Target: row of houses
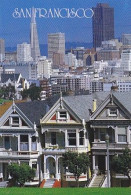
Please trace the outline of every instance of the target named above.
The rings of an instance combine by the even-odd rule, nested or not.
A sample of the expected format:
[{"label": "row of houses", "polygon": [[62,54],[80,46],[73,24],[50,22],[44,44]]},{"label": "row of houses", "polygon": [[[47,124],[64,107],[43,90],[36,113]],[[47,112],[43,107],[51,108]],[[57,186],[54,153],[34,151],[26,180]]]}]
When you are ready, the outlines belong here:
[{"label": "row of houses", "polygon": [[[85,152],[89,155],[91,163],[90,167],[88,170],[88,174],[82,174],[79,179],[81,187],[82,185],[86,185],[88,180],[90,179],[89,187],[93,186],[99,176],[101,175],[101,180],[96,184],[106,186],[107,184],[107,158],[105,136],[109,134],[109,149],[110,163],[113,156],[117,154],[121,154],[123,149],[128,146],[131,149],[131,106],[130,102],[131,92],[124,93],[112,92],[108,93],[100,92],[98,93],[94,93],[90,95],[68,96],[63,97],[61,96],[54,96],[44,101],[16,102],[8,102],[0,106],[0,181],[7,180],[10,178],[7,168],[10,163],[28,163],[31,167],[36,169],[36,175],[33,181],[26,185],[36,185],[44,180],[46,181],[52,178],[58,181],[63,180],[63,186],[74,186],[75,177],[69,172],[64,170],[62,166],[62,154],[68,151],[79,152],[77,153]],[[116,185],[115,179],[112,185]],[[117,185],[123,185],[118,182],[117,181]]]}]

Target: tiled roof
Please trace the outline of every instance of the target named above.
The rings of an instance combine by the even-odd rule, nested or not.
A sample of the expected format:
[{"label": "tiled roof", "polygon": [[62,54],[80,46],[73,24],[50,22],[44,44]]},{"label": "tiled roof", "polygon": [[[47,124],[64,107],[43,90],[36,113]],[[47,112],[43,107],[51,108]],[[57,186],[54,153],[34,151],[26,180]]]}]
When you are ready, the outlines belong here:
[{"label": "tiled roof", "polygon": [[20,74],[8,74],[2,73],[1,76],[1,82],[4,83],[8,81],[10,79],[12,81],[17,81],[19,77]]},{"label": "tiled roof", "polygon": [[112,96],[116,97],[116,98],[128,111],[129,112],[131,113],[131,92],[125,92],[121,93],[123,92],[119,93],[116,92],[112,94],[114,95]]},{"label": "tiled roof", "polygon": [[40,119],[44,118],[43,117],[56,102],[59,98],[59,96],[55,96],[53,97],[46,99],[48,100],[43,101],[39,101],[37,100],[28,102],[20,103],[16,103],[16,106],[26,115],[29,120],[33,123],[35,122],[37,126],[38,125],[40,124]]},{"label": "tiled roof", "polygon": [[[90,117],[89,113],[89,109],[93,110],[92,109],[92,103],[93,99],[96,99],[97,101],[97,108],[102,103],[109,94],[109,92],[105,93],[106,92],[97,92],[90,95],[69,96],[63,97],[63,99],[68,108],[69,106],[72,110],[81,120],[84,119],[87,121],[88,121]],[[35,101],[25,102],[19,103],[21,102],[15,102],[17,107],[19,108],[32,123],[36,122],[36,125],[40,125],[40,119],[42,119],[45,115],[58,100],[59,98],[59,96],[55,96],[48,99],[44,101]],[[131,114],[131,102],[130,104],[131,96],[131,92],[123,93],[116,92],[112,94]],[[12,102],[7,102],[0,106],[0,117],[5,113],[7,109],[11,106]]]},{"label": "tiled roof", "polygon": [[[0,117],[2,117],[2,116],[9,108],[13,103],[13,101],[6,101],[8,102],[4,102],[4,103],[0,105]],[[21,101],[21,103],[25,101],[23,100],[18,100],[14,102],[16,103],[20,103]]]},{"label": "tiled roof", "polygon": [[0,105],[0,117],[5,113],[12,104],[12,101],[8,101],[10,102],[4,102],[4,103]]},{"label": "tiled roof", "polygon": [[70,96],[64,97],[64,100],[69,107],[74,111],[81,120],[84,119],[87,121],[88,121],[90,117],[89,113],[89,109],[93,110],[92,109],[92,105],[93,99],[97,99],[97,106],[99,106],[106,97],[107,97],[109,93],[100,92],[98,93],[94,93],[90,95],[84,95],[74,96]]}]

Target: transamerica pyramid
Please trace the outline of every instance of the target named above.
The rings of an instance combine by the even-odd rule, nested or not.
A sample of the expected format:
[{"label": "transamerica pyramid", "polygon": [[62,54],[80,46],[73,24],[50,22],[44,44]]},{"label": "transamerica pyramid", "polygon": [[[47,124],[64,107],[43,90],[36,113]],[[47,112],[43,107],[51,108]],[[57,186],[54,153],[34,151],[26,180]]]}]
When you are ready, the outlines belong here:
[{"label": "transamerica pyramid", "polygon": [[36,61],[38,58],[39,56],[40,58],[40,53],[39,42],[38,38],[37,29],[35,17],[36,17],[35,9],[33,6],[32,10],[31,23],[30,37],[31,51],[31,57],[34,58],[32,59]]}]

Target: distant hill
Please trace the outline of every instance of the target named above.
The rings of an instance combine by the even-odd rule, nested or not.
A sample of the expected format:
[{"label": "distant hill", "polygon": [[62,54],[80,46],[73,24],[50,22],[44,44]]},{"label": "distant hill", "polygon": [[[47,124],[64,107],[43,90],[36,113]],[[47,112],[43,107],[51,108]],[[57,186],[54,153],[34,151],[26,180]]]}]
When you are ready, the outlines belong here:
[{"label": "distant hill", "polygon": [[[92,43],[77,42],[66,42],[65,46],[66,48],[66,50],[73,48],[79,47],[92,48]],[[46,44],[40,44],[40,47],[41,55],[47,56],[48,54],[48,45]],[[6,51],[11,52],[16,51],[16,47],[6,47]]]}]

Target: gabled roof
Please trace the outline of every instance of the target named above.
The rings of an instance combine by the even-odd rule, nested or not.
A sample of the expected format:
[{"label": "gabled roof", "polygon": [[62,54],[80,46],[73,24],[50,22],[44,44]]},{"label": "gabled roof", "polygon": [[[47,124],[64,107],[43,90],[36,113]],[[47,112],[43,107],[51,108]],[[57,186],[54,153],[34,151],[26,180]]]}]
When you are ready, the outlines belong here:
[{"label": "gabled roof", "polygon": [[[85,121],[89,121],[90,120],[89,109],[93,110],[92,109],[92,103],[93,99],[96,99],[97,101],[97,112],[102,105],[103,105],[110,93],[108,92],[97,92],[90,95],[89,95],[67,96],[63,97],[63,101],[66,105],[68,107],[77,115],[80,120],[85,119]],[[42,119],[53,106],[58,100],[60,98],[59,95],[56,95],[56,96],[48,98],[47,100],[43,101],[37,101],[25,102],[19,103],[15,102],[16,105],[29,120],[33,123],[34,123],[35,121],[36,125],[40,125],[40,119]],[[130,114],[131,112],[131,105],[130,101],[131,97],[131,92],[123,93],[116,92],[114,93],[113,91],[112,97],[114,97],[116,101],[118,101]],[[0,118],[10,106],[13,103],[8,103],[6,107],[5,105],[6,108],[3,109],[1,106],[0,109]]]},{"label": "gabled roof", "polygon": [[33,101],[21,103],[17,103],[16,105],[25,115],[33,124],[35,121],[36,125],[39,125],[40,124],[40,120],[50,109],[56,102],[59,98],[59,96],[55,96],[53,97],[46,99],[48,100],[41,101],[35,100],[37,101]]},{"label": "gabled roof", "polygon": [[99,93],[94,93],[90,95],[85,95],[71,96],[63,97],[63,98],[65,102],[76,114],[81,120],[84,119],[86,120],[84,121],[88,121],[90,119],[89,110],[90,108],[92,111],[92,105],[93,99],[97,99],[97,106],[99,106],[104,100],[108,95],[110,93],[101,92],[97,92]]},{"label": "gabled roof", "polygon": [[20,75],[21,74],[8,74],[2,73],[1,76],[1,82],[4,83],[8,81],[10,79],[12,81],[17,81]]},{"label": "gabled roof", "polygon": [[123,105],[126,110],[127,108],[128,113],[129,111],[131,115],[131,92],[125,92],[121,93],[123,92],[119,93],[115,92],[114,94],[113,92],[113,96]]},{"label": "gabled roof", "polygon": [[[4,102],[4,103],[0,105],[0,119],[2,116],[9,108],[13,103],[13,101],[6,101],[8,102]],[[25,101],[23,100],[18,100],[14,102],[19,103],[21,102],[21,103]]]},{"label": "gabled roof", "polygon": [[117,103],[117,106],[121,108],[128,117],[131,118],[131,102],[130,104],[131,96],[131,92],[111,92],[113,93],[109,93],[109,94],[99,106],[98,105],[96,111],[92,114],[90,119],[93,120],[94,120],[105,107],[110,101],[111,98],[116,105]]}]

